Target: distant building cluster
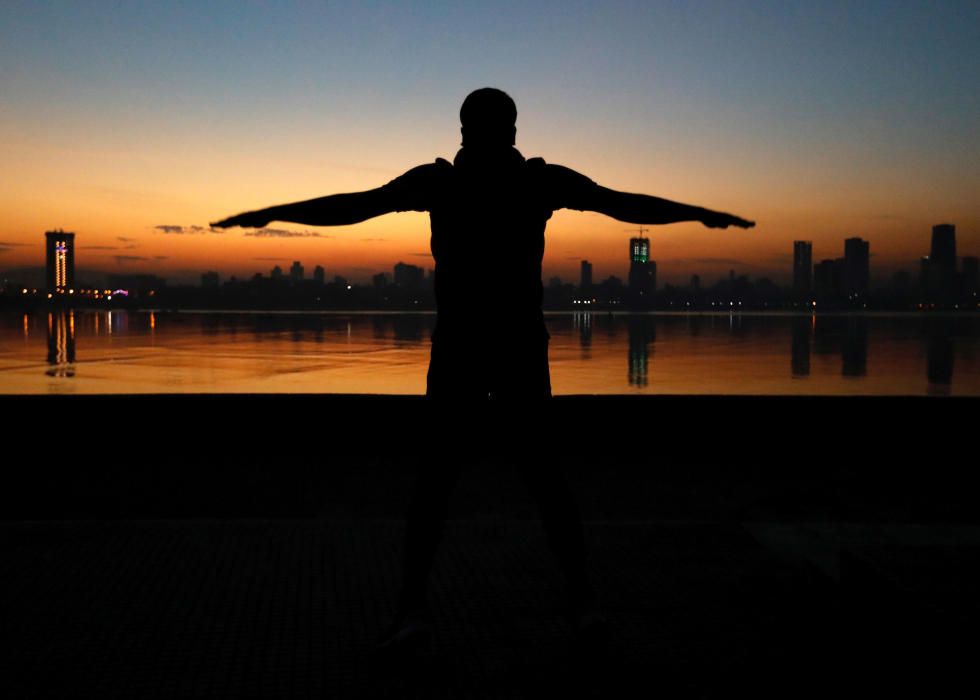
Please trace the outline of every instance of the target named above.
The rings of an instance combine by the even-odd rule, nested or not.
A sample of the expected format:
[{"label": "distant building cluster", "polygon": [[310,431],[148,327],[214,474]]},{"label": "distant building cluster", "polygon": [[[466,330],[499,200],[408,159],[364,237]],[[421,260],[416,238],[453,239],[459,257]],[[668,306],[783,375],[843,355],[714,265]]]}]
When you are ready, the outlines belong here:
[{"label": "distant building cluster", "polygon": [[[687,286],[657,285],[657,263],[652,259],[650,239],[642,235],[629,239],[627,284],[614,275],[597,283],[592,262],[581,259],[579,285],[568,284],[553,276],[544,290],[544,306],[553,309],[605,308],[610,309],[765,309],[769,308],[848,309],[884,308],[903,309],[979,309],[977,256],[957,257],[955,224],[935,224],[928,255],[921,258],[917,280],[905,270],[895,273],[889,283],[872,289],[870,242],[858,237],[845,238],[842,257],[822,259],[814,264],[812,241],[793,241],[792,286],[784,290],[765,277],[752,280],[733,271],[710,287],[702,286],[701,277],[695,273]],[[154,305],[187,308],[300,308],[426,309],[434,307],[433,270],[402,262],[372,276],[371,286],[354,285],[339,274],[328,282],[324,266],[316,265],[309,279],[302,261],[293,261],[286,274],[278,264],[265,277],[261,272],[243,281],[233,276],[223,283],[218,271],[202,272],[199,287],[167,286],[165,280],[153,274],[111,274],[103,285],[86,284],[75,279],[75,234],[59,229],[45,232],[45,288],[4,283],[3,298],[17,297],[42,303],[144,303],[152,297]]]},{"label": "distant building cluster", "polygon": [[[907,272],[898,272],[881,294],[891,299],[895,305],[919,308],[977,308],[978,276],[978,258],[973,256],[962,257],[957,265],[955,224],[937,224],[932,230],[930,254],[922,258],[917,289]],[[844,240],[844,258],[826,259],[812,266],[812,242],[795,240],[793,262],[793,301],[797,304],[823,305],[867,308],[871,300],[870,281],[870,247],[868,242],[857,237]]]},{"label": "distant building cluster", "polygon": [[864,309],[868,304],[870,292],[870,243],[860,238],[854,237],[844,240],[844,256],[840,258],[825,259],[813,266],[812,259],[812,241],[795,241],[793,251],[793,277],[792,290],[794,303],[813,306],[817,304],[834,306],[845,305]]},{"label": "distant building cluster", "polygon": [[13,284],[13,293],[22,298],[34,299],[39,298],[58,304],[77,304],[85,302],[96,302],[103,303],[138,298],[142,295],[154,295],[164,282],[154,275],[109,275],[104,286],[76,279],[75,264],[75,233],[57,229],[45,232],[45,284],[43,288]]}]

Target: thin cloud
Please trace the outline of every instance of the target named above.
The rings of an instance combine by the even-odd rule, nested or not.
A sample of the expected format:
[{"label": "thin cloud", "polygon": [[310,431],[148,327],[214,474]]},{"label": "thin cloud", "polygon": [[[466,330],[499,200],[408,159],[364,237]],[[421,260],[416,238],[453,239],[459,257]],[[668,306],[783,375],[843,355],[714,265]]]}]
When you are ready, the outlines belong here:
[{"label": "thin cloud", "polygon": [[153,259],[158,260],[164,260],[169,259],[170,256],[161,255],[160,255],[153,256]]},{"label": "thin cloud", "polygon": [[26,247],[32,245],[27,243],[4,241],[0,241],[0,246],[9,248],[16,247]]},{"label": "thin cloud", "polygon": [[335,238],[331,235],[325,235],[318,232],[306,231],[300,232],[282,229],[263,228],[252,231],[244,232],[244,236],[264,238],[301,238],[305,237],[314,238]]},{"label": "thin cloud", "polygon": [[208,227],[197,225],[186,226],[169,224],[171,225],[157,225],[152,228],[165,234],[186,235],[200,235],[208,233],[214,233],[218,234],[223,233],[223,230],[212,227]]},{"label": "thin cloud", "polygon": [[118,236],[117,239],[118,240],[125,243],[130,243],[135,241],[138,239],[128,237]]},{"label": "thin cloud", "polygon": [[121,247],[117,246],[90,245],[88,246],[79,246],[80,249],[91,250],[117,250]]},{"label": "thin cloud", "polygon": [[413,253],[409,254],[412,256],[419,257],[432,257],[432,254],[428,252],[415,252],[417,253]]},{"label": "thin cloud", "polygon": [[285,261],[289,261],[291,258],[281,257],[254,257],[250,259],[262,261],[274,261],[278,262]]},{"label": "thin cloud", "polygon": [[362,242],[376,242],[387,241],[390,239],[384,238],[361,238],[363,239],[358,239]]},{"label": "thin cloud", "polygon": [[118,255],[114,256],[115,261],[116,259],[117,264],[121,264],[129,262],[144,262],[150,260],[150,258],[142,256],[124,255]]}]

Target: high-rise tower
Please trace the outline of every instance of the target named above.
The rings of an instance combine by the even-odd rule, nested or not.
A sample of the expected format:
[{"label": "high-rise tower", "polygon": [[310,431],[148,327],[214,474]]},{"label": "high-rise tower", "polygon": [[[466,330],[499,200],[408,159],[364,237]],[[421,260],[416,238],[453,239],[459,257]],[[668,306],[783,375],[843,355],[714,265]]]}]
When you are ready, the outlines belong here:
[{"label": "high-rise tower", "polygon": [[656,287],[656,263],[650,259],[650,243],[648,238],[644,237],[630,238],[630,264],[628,284],[630,297],[633,302],[644,305],[651,304]]},{"label": "high-rise tower", "polygon": [[812,242],[808,241],[794,241],[793,274],[793,289],[796,296],[802,298],[811,294],[813,288],[812,281]]},{"label": "high-rise tower", "polygon": [[580,286],[583,292],[587,292],[592,289],[593,281],[593,266],[588,260],[581,260],[581,275]]},{"label": "high-rise tower", "polygon": [[65,293],[74,288],[74,240],[75,234],[59,230],[46,232],[46,281],[48,291],[54,293]]},{"label": "high-rise tower", "polygon": [[844,270],[843,275],[844,292],[850,302],[857,302],[866,301],[869,288],[870,267],[869,262],[870,258],[869,243],[859,238],[850,238],[845,240]]},{"label": "high-rise tower", "polygon": [[940,224],[933,226],[930,255],[930,265],[935,286],[934,293],[936,301],[946,304],[953,302],[955,296],[957,269],[956,240],[956,230],[954,224]]}]

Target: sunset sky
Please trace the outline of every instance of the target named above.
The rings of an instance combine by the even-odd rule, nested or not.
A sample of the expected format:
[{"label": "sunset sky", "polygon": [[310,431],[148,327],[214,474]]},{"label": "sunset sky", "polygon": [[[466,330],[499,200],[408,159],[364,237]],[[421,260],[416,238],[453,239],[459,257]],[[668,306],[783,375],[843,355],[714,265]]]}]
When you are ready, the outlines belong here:
[{"label": "sunset sky", "polygon": [[[5,0],[0,6],[0,271],[43,266],[43,232],[57,227],[76,232],[78,275],[87,272],[155,272],[171,281],[197,281],[204,270],[246,276],[297,260],[360,281],[401,261],[429,267],[427,214],[392,214],[352,227],[318,228],[276,223],[264,237],[239,228],[210,234],[206,223],[246,209],[379,186],[418,164],[453,156],[459,146],[458,109],[466,94],[477,87],[496,86],[513,95],[519,110],[517,145],[523,153],[576,169],[607,187],[651,194],[731,212],[758,221],[755,230],[709,230],[693,223],[651,228],[652,250],[661,282],[683,282],[696,272],[709,284],[729,271],[784,281],[789,277],[793,239],[812,239],[814,260],[842,256],[844,237],[870,239],[873,277],[878,282],[927,253],[932,224],[955,222],[959,255],[980,255],[980,3],[975,2],[491,2],[54,2]],[[544,275],[576,280],[580,259],[592,260],[596,279],[626,275],[629,225],[595,214],[560,212],[549,223]]]}]

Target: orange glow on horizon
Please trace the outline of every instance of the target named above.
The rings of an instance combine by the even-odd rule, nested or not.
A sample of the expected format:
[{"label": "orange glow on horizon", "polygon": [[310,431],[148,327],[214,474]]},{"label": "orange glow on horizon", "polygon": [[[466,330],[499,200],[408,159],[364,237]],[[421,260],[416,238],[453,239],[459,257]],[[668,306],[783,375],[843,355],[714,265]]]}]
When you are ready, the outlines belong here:
[{"label": "orange glow on horizon", "polygon": [[[319,235],[288,238],[255,238],[238,228],[219,233],[167,234],[156,226],[206,227],[208,222],[241,211],[338,192],[363,190],[382,185],[415,163],[431,161],[418,145],[387,153],[381,147],[356,154],[351,144],[338,149],[339,166],[322,165],[312,153],[285,139],[289,146],[277,155],[271,145],[256,145],[254,156],[226,147],[217,155],[187,150],[182,168],[176,155],[151,151],[121,154],[67,150],[43,144],[14,148],[11,166],[20,176],[0,197],[5,216],[0,223],[0,240],[12,244],[0,259],[0,269],[43,266],[43,232],[58,227],[76,232],[76,266],[83,280],[86,271],[152,273],[196,284],[204,271],[246,277],[300,260],[310,273],[315,265],[323,265],[329,277],[339,274],[359,283],[401,261],[430,268],[428,217],[423,213],[391,214],[356,225],[332,228],[273,223],[272,228]],[[925,188],[912,176],[891,175],[860,188],[849,187],[849,178],[816,167],[799,181],[753,167],[737,173],[722,167],[708,174],[678,160],[646,165],[642,156],[615,160],[576,159],[576,146],[571,142],[561,149],[571,158],[545,157],[581,171],[601,184],[626,191],[643,192],[754,218],[758,227],[747,231],[707,229],[694,223],[650,227],[651,255],[658,265],[658,282],[684,283],[692,274],[701,274],[705,283],[733,268],[738,274],[789,279],[793,240],[812,240],[814,262],[843,255],[843,239],[855,235],[871,241],[872,274],[903,268],[911,270],[928,250],[932,225],[946,220],[956,224],[959,255],[980,255],[980,211],[966,182],[949,183],[949,189]],[[549,222],[544,267],[545,280],[554,275],[577,282],[580,259],[591,260],[597,282],[611,275],[626,277],[629,225],[598,214],[560,211]],[[451,157],[452,144],[441,154]]]}]

